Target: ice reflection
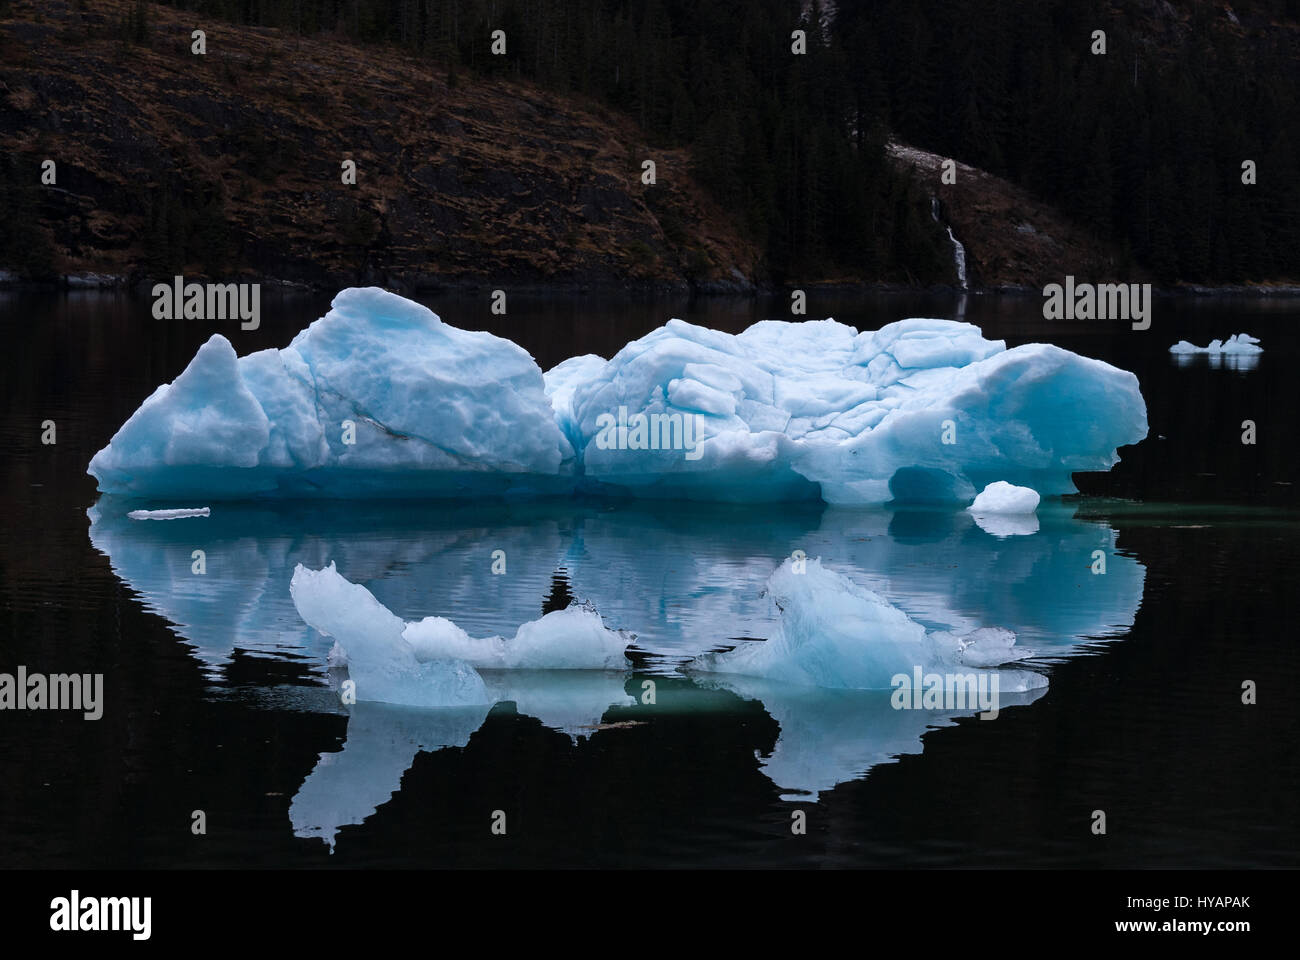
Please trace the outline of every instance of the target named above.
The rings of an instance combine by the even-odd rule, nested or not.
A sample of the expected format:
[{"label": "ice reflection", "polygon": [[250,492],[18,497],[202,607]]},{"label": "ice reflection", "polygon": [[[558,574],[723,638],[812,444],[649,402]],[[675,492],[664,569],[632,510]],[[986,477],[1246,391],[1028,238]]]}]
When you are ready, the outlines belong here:
[{"label": "ice reflection", "polygon": [[[509,634],[571,598],[592,602],[609,627],[633,631],[639,648],[660,655],[626,674],[581,671],[483,672],[493,697],[569,736],[576,751],[611,735],[633,750],[640,728],[614,726],[636,718],[652,726],[665,710],[690,710],[708,694],[760,701],[781,730],[774,744],[752,760],[785,797],[811,799],[900,755],[921,752],[923,734],[975,709],[894,710],[888,691],[792,689],[741,676],[679,677],[675,665],[707,649],[771,636],[779,614],[760,590],[772,571],[796,551],[815,557],[896,605],[927,628],[963,634],[984,626],[1008,627],[1042,658],[1066,656],[1082,641],[1117,635],[1131,624],[1142,599],[1145,570],[1118,547],[1116,531],[1103,522],[1077,518],[1073,506],[1045,501],[1034,520],[1037,529],[990,530],[959,509],[845,510],[804,504],[769,507],[686,504],[533,503],[520,505],[408,504],[214,505],[210,516],[159,522],[130,520],[126,512],[144,505],[103,499],[91,512],[90,539],[147,607],[166,618],[216,680],[236,656],[303,657],[324,682],[330,642],[300,621],[287,588],[296,563],[319,569],[330,561],[406,621],[430,615],[447,616],[473,635]],[[295,833],[333,842],[341,826],[363,822],[394,793],[418,751],[465,748],[492,708],[415,710],[362,703],[351,707],[343,751],[323,753],[290,807]],[[678,696],[646,703],[644,681],[672,675]],[[1040,691],[1002,697],[1003,708],[1041,696]],[[506,574],[492,573],[495,551],[504,551]],[[196,551],[203,550],[206,573],[195,573]],[[1098,552],[1106,558],[1105,575],[1093,573]]]},{"label": "ice reflection", "polygon": [[1220,353],[1171,353],[1170,355],[1176,365],[1181,368],[1197,365],[1207,365],[1212,369],[1225,369],[1243,372],[1253,371],[1259,366],[1260,355],[1256,353]]}]

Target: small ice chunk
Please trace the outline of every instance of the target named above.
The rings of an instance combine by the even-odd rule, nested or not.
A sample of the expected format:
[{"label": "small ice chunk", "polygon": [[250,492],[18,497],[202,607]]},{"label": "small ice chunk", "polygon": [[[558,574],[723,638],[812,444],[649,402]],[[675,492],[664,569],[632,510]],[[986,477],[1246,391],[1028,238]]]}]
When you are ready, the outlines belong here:
[{"label": "small ice chunk", "polygon": [[128,512],[127,516],[132,519],[139,520],[151,519],[160,520],[167,520],[191,517],[206,517],[210,515],[210,507],[185,508],[150,510],[135,510]]},{"label": "small ice chunk", "polygon": [[1246,333],[1240,333],[1230,337],[1226,342],[1214,338],[1207,347],[1199,347],[1185,340],[1181,340],[1170,348],[1170,352],[1176,354],[1207,354],[1211,355],[1228,354],[1255,354],[1263,352],[1259,339]]},{"label": "small ice chunk", "polygon": [[1040,502],[1040,494],[1031,488],[1017,486],[1004,481],[996,481],[987,485],[975,498],[968,510],[978,516],[1007,515],[1027,515],[1035,512]]}]

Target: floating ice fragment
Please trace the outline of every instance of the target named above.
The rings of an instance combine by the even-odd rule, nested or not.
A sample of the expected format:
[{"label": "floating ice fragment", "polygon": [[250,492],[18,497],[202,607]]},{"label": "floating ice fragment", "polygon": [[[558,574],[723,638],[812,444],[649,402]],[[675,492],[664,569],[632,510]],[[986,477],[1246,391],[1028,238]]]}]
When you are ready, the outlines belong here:
[{"label": "floating ice fragment", "polygon": [[127,515],[130,519],[139,520],[149,519],[166,520],[193,517],[209,517],[211,508],[204,507],[202,508],[187,508],[146,510],[142,509],[129,511]]},{"label": "floating ice fragment", "polygon": [[1179,354],[1207,354],[1211,355],[1228,354],[1257,354],[1262,352],[1259,339],[1243,332],[1230,337],[1226,342],[1216,339],[1212,340],[1207,347],[1199,347],[1185,340],[1181,340],[1170,348],[1170,353]]},{"label": "floating ice fragment", "polygon": [[973,516],[977,525],[987,533],[1000,538],[1012,536],[1031,535],[1038,532],[1039,526],[1035,513],[1040,502],[1040,496],[1035,490],[1010,484],[1003,481],[995,481],[987,486],[976,498],[968,509]]},{"label": "floating ice fragment", "polygon": [[984,488],[968,509],[973,515],[1023,515],[1035,513],[1040,501],[1040,495],[1033,489],[1014,485],[1003,481],[995,481]]}]

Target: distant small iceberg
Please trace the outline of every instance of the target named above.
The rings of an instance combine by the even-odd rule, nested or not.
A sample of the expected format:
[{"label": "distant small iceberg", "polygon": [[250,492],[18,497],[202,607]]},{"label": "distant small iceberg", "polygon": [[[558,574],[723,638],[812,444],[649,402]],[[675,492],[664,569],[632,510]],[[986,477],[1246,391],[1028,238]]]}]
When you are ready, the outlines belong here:
[{"label": "distant small iceberg", "polygon": [[1199,347],[1187,341],[1180,341],[1170,348],[1170,353],[1184,355],[1200,354],[1213,355],[1253,355],[1263,352],[1259,344],[1259,339],[1248,334],[1240,333],[1230,337],[1226,342],[1216,339],[1205,347]]}]

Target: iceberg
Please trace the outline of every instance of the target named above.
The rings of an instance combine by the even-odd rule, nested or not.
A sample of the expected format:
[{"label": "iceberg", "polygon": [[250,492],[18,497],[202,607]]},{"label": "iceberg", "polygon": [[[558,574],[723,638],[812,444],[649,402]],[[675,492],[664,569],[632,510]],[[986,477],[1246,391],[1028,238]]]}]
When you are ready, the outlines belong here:
[{"label": "iceberg", "polygon": [[213,334],[174,382],[160,386],[133,414],[89,464],[101,491],[160,498],[455,496],[495,493],[547,493],[571,488],[573,450],[554,420],[541,372],[529,354],[511,341],[446,325],[429,309],[375,287],[341,291],[327,314],[297,335],[287,348],[258,351],[239,359],[227,338]]},{"label": "iceberg", "polygon": [[[565,403],[555,413],[574,444],[587,488],[637,496],[738,500],[822,499],[828,503],[850,505],[903,501],[970,502],[978,488],[996,478],[1010,479],[1046,495],[1075,492],[1071,472],[1108,469],[1118,460],[1117,448],[1146,437],[1146,408],[1135,375],[1044,343],[1006,349],[1004,341],[989,341],[970,323],[931,319],[905,319],[865,334],[831,319],[805,322],[762,321],[736,336],[674,320],[625,347],[598,371],[586,362],[586,380],[567,392],[576,369],[564,369]],[[602,442],[602,427],[623,410],[630,410],[627,442]],[[695,448],[675,443],[672,417],[695,418]],[[650,418],[649,436],[638,442],[629,422],[633,414]]]},{"label": "iceberg", "polygon": [[336,642],[329,656],[332,666],[346,667],[359,701],[433,707],[456,707],[492,703],[505,698],[499,691],[493,695],[478,670],[624,670],[629,666],[624,652],[634,639],[626,633],[606,628],[595,609],[574,605],[521,625],[513,638],[473,638],[449,619],[434,616],[412,623],[403,622],[361,585],[346,580],[332,563],[319,571],[297,564],[290,585],[291,600],[304,621]]},{"label": "iceberg", "polygon": [[1199,347],[1185,340],[1181,340],[1170,348],[1169,352],[1174,354],[1245,355],[1257,354],[1262,352],[1259,339],[1243,332],[1230,337],[1226,342],[1214,338],[1207,347]]},{"label": "iceberg", "polygon": [[[868,690],[890,689],[899,674],[940,672],[978,673],[1033,656],[1033,651],[1015,648],[1015,633],[1000,627],[981,627],[959,636],[951,631],[929,631],[894,605],[840,573],[824,567],[818,559],[796,560],[788,557],[768,580],[765,591],[782,615],[774,635],[765,641],[746,641],[728,651],[703,654],[684,666],[689,671],[732,673],[799,686]],[[1024,669],[999,671],[999,689],[1022,693],[1048,684],[1042,675]]]},{"label": "iceberg", "polygon": [[1121,445],[1136,443],[1147,434],[1146,407],[1134,374],[1045,343],[1008,348],[969,323],[908,318],[865,333],[830,319],[806,322],[762,321],[736,336],[673,319],[607,359],[591,355],[571,358],[544,374],[529,354],[510,340],[451,327],[425,307],[374,287],[339,292],[329,312],[297,335],[289,346],[237,357],[229,340],[214,334],[180,375],[147,398],[88,465],[103,493],[166,499],[534,497],[578,492],[640,497],[749,502],[807,500],[850,505],[914,501],[967,502],[987,483],[999,478],[1048,495],[1074,492],[1072,472],[1110,469]]}]

